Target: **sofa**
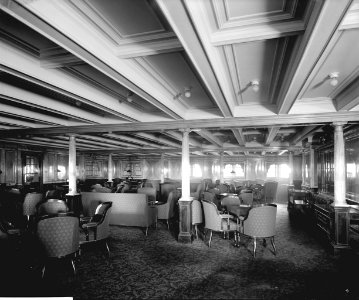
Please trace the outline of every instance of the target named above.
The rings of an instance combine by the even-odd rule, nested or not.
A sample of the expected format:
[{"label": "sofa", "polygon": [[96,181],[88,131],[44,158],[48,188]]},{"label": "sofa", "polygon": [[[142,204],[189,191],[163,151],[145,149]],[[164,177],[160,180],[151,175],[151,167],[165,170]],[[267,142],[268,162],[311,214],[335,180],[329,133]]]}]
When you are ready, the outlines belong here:
[{"label": "sofa", "polygon": [[110,225],[133,226],[142,227],[146,227],[146,236],[149,227],[156,224],[157,216],[157,207],[148,205],[147,194],[127,193],[108,193],[86,192],[82,192],[81,195],[84,216],[91,216],[94,214],[94,210],[99,203],[108,201],[112,202],[112,209],[110,215]]}]

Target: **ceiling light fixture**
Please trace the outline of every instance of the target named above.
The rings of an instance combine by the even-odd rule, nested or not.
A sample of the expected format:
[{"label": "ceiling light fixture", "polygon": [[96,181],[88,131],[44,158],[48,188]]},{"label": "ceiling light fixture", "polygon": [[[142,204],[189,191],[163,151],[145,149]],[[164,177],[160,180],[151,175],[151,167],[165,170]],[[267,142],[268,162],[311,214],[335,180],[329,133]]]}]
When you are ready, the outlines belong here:
[{"label": "ceiling light fixture", "polygon": [[333,72],[329,74],[329,78],[331,79],[330,81],[330,85],[332,86],[336,86],[338,84],[338,80],[339,74],[338,72]]},{"label": "ceiling light fixture", "polygon": [[173,98],[175,100],[179,99],[181,96],[185,96],[186,98],[190,98],[192,94],[191,93],[192,87],[190,86],[191,87],[185,87],[184,90],[183,94],[182,92],[177,93]]},{"label": "ceiling light fixture", "polygon": [[190,98],[191,96],[191,91],[192,87],[186,87],[184,92],[184,96],[187,98]]},{"label": "ceiling light fixture", "polygon": [[259,90],[259,81],[257,80],[253,80],[250,82],[250,86],[251,85],[254,92],[258,92]]},{"label": "ceiling light fixture", "polygon": [[131,103],[133,100],[134,93],[132,91],[128,91],[127,94],[126,98],[129,103]]}]

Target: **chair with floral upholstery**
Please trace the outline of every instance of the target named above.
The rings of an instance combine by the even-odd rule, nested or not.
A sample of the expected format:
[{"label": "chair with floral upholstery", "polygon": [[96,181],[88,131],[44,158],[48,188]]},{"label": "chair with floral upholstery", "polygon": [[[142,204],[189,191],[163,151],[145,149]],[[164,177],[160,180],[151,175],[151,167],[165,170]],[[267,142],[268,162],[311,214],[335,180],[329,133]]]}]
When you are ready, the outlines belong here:
[{"label": "chair with floral upholstery", "polygon": [[112,206],[112,202],[108,201],[109,202],[103,202],[98,205],[96,209],[95,213],[91,218],[85,219],[81,219],[81,227],[85,233],[86,242],[91,242],[104,241],[108,254],[110,254],[109,248],[107,243],[107,239],[110,233],[109,226],[111,206]]},{"label": "chair with floral upholstery", "polygon": [[74,274],[76,274],[76,270],[73,258],[75,257],[79,250],[79,219],[71,214],[61,214],[57,215],[47,215],[40,218],[37,224],[37,228],[36,235],[42,246],[46,257],[42,271],[42,277],[44,277],[47,259],[54,259],[69,258],[71,261]]},{"label": "chair with floral upholstery", "polygon": [[[224,236],[229,235],[230,232],[237,232],[237,223],[233,220],[231,215],[227,214],[221,214],[218,210],[216,205],[212,202],[206,201],[207,200],[202,200],[203,209],[204,213],[205,224],[204,226],[205,230],[210,230],[209,247],[211,246],[212,235],[213,231],[223,232]],[[234,234],[236,240],[236,233],[235,235]]]},{"label": "chair with floral upholstery", "polygon": [[255,258],[256,254],[257,239],[263,239],[264,246],[266,243],[266,238],[270,238],[272,246],[274,251],[274,255],[276,255],[276,249],[274,241],[276,222],[277,205],[273,204],[262,204],[262,205],[251,208],[248,212],[247,216],[243,216],[239,217],[240,221],[240,234],[250,237],[254,239],[253,254]]}]

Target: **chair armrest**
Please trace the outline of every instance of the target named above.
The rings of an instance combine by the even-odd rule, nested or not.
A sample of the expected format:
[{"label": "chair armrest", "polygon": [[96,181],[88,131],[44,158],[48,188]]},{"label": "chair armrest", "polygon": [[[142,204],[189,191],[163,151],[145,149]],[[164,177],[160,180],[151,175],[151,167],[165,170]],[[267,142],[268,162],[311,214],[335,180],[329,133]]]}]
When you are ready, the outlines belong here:
[{"label": "chair armrest", "polygon": [[223,218],[233,219],[233,215],[229,214],[219,214],[220,217]]}]

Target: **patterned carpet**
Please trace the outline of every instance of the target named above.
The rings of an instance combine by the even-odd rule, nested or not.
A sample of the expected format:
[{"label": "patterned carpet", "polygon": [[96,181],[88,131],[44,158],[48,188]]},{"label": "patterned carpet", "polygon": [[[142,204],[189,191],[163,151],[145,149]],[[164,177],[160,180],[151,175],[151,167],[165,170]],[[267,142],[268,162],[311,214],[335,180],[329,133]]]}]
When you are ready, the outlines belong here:
[{"label": "patterned carpet", "polygon": [[[0,291],[0,296],[34,297],[71,296],[75,299],[253,299],[359,299],[359,288],[356,275],[359,271],[359,253],[355,250],[344,253],[338,256],[333,256],[325,241],[313,230],[312,225],[289,217],[285,204],[279,204],[277,216],[277,233],[276,238],[277,256],[273,255],[270,243],[265,247],[258,245],[257,257],[253,258],[252,252],[253,242],[242,237],[240,248],[233,247],[232,241],[224,240],[220,234],[214,234],[211,249],[204,243],[202,233],[199,239],[190,244],[182,244],[175,241],[178,233],[174,230],[168,231],[165,224],[160,223],[157,229],[150,229],[147,238],[141,229],[115,226],[111,226],[111,236],[109,240],[111,255],[107,257],[104,245],[87,245],[83,247],[81,255],[76,262],[77,274],[72,276],[71,264],[67,261],[55,262],[48,266],[44,279],[41,279],[41,259],[36,245],[28,246],[25,250],[11,251],[2,262],[2,275],[7,274]],[[178,228],[178,223],[172,222],[172,229]]]}]

